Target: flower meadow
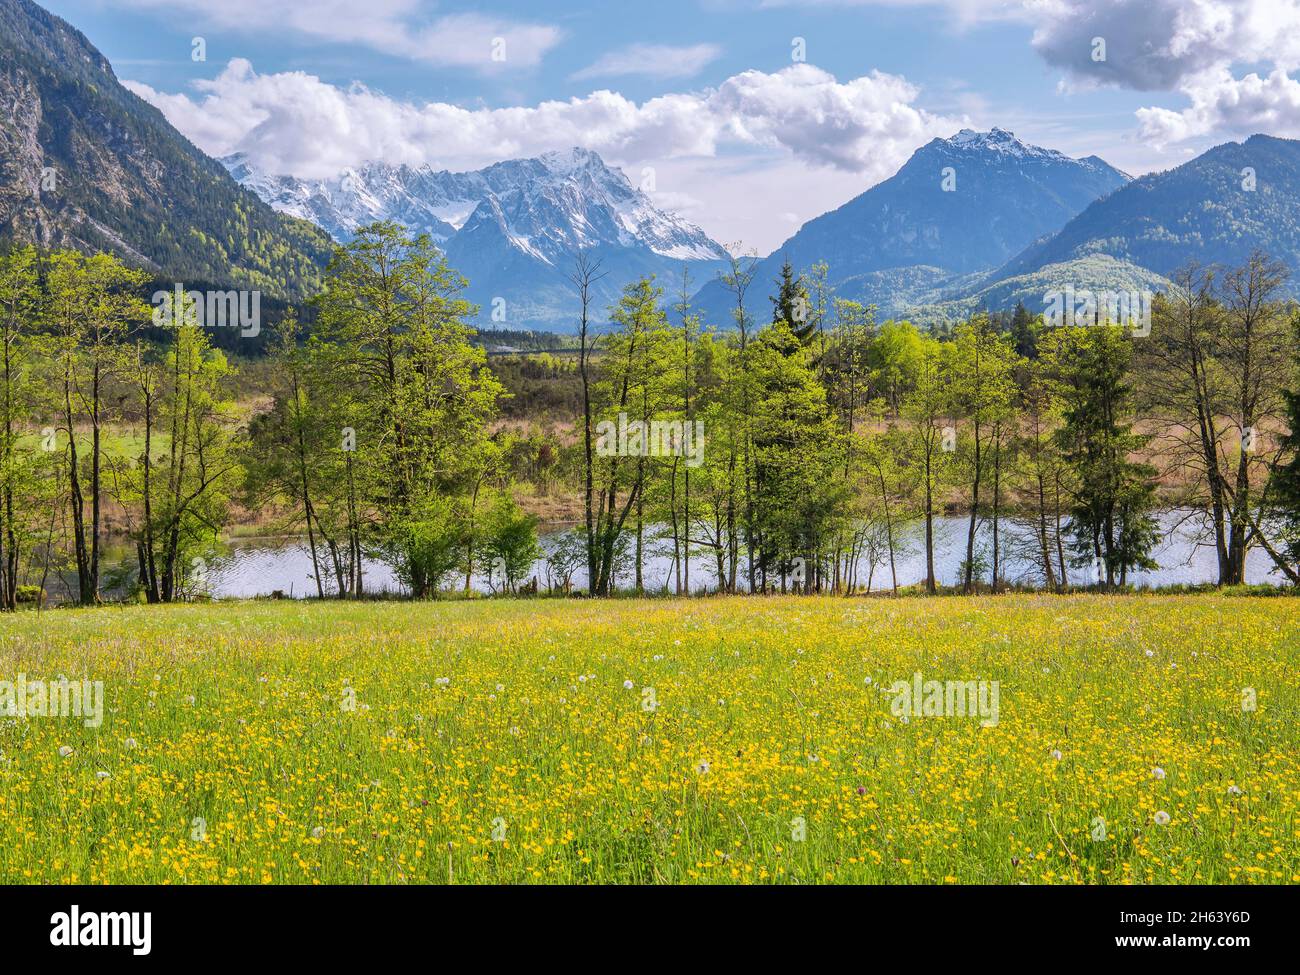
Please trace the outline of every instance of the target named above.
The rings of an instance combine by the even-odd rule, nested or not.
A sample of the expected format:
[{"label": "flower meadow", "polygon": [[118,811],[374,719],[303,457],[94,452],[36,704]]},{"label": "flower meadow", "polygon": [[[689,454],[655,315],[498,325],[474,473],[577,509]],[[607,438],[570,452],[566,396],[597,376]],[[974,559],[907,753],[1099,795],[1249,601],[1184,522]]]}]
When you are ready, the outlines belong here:
[{"label": "flower meadow", "polygon": [[[770,597],[676,600],[312,603],[258,602],[31,612],[0,621],[0,679],[103,681],[103,720],[94,727],[77,717],[0,715],[0,879],[12,883],[1292,883],[1300,881],[1300,601],[1216,596],[1019,596],[876,599]],[[998,720],[899,710],[891,687],[918,674],[938,680],[998,682]]]}]

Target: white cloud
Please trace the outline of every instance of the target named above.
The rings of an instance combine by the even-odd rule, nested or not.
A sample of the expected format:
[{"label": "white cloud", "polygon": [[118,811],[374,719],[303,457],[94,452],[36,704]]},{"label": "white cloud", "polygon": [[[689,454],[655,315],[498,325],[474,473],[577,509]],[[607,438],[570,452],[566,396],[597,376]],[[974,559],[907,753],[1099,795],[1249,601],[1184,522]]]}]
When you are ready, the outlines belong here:
[{"label": "white cloud", "polygon": [[[1024,23],[1033,29],[1031,45],[1050,64],[1063,70],[1080,85],[1112,85],[1139,90],[1176,90],[1183,80],[1218,67],[1264,62],[1287,70],[1300,66],[1300,0],[760,0],[760,6],[827,6],[932,8],[946,11],[954,27],[1011,21]],[[1094,37],[1106,40],[1106,60],[1093,60]]]},{"label": "white cloud", "polygon": [[1279,69],[1263,77],[1253,72],[1239,79],[1234,77],[1224,68],[1188,80],[1182,88],[1193,104],[1181,112],[1157,107],[1138,109],[1141,136],[1159,147],[1211,135],[1250,135],[1258,132],[1287,137],[1300,136],[1300,83]]},{"label": "white cloud", "polygon": [[[1300,0],[994,0],[763,0],[768,4],[811,3],[935,6],[947,8],[961,24],[1017,19],[1033,27],[1031,45],[1047,63],[1064,71],[1068,89],[1107,86],[1142,91],[1180,92],[1190,103],[1185,110],[1148,106],[1137,111],[1140,136],[1158,148],[1211,136],[1238,136],[1261,131],[1284,136],[1300,133],[1300,83],[1289,77],[1300,65]],[[1234,76],[1234,65],[1265,72]],[[1105,57],[1096,57],[1102,42]]]},{"label": "white cloud", "polygon": [[[1300,85],[1288,75],[1300,66],[1300,0],[1046,0],[1026,5],[1035,27],[1032,45],[1048,62],[1064,69],[1076,85],[1108,85],[1143,91],[1173,91],[1184,95],[1190,104],[1181,111],[1152,105],[1136,111],[1140,137],[1160,151],[1191,140],[1262,133],[1291,136],[1300,131]],[[1105,60],[1093,60],[1096,38],[1105,40]],[[1236,78],[1234,65],[1256,70]]]},{"label": "white cloud", "polygon": [[[1031,45],[1047,64],[1063,71],[1062,92],[1102,87],[1181,93],[1189,103],[1183,110],[1154,106],[1138,109],[1138,136],[1161,152],[1180,143],[1178,154],[1185,154],[1196,140],[1261,132],[1300,136],[1300,83],[1292,78],[1300,68],[1300,0],[750,0],[760,7],[880,7],[928,9],[946,15],[946,23],[957,29],[995,23],[1023,23],[1031,32]],[[1096,58],[1098,38],[1104,42],[1104,58]]]},{"label": "white cloud", "polygon": [[418,0],[219,0],[115,0],[121,5],[171,10],[194,18],[200,30],[207,28],[296,33],[312,39],[361,45],[384,53],[437,65],[492,70],[533,67],[561,40],[562,32],[552,25],[526,23],[475,13],[448,14],[431,18],[421,14]]},{"label": "white cloud", "polygon": [[700,44],[689,46],[676,46],[645,44],[634,44],[605,54],[592,64],[572,74],[570,79],[577,80],[635,75],[658,79],[691,77],[722,54],[721,48],[713,44]]},{"label": "white cloud", "polygon": [[920,92],[903,78],[878,71],[840,84],[829,74],[809,65],[795,65],[773,74],[750,70],[731,77],[707,98],[710,112],[732,135],[744,141],[785,148],[803,160],[849,171],[878,173],[883,162],[890,173],[925,138],[953,131],[953,123],[918,109],[913,104]]},{"label": "white cloud", "polygon": [[[527,106],[468,109],[447,103],[398,101],[359,84],[342,89],[301,71],[259,75],[247,60],[233,59],[215,79],[195,82],[195,95],[160,92],[138,82],[124,82],[132,91],[157,106],[174,126],[212,156],[242,151],[264,172],[322,179],[371,159],[460,170],[576,145],[588,147],[633,174],[654,165],[668,207],[676,203],[720,240],[742,238],[759,248],[770,248],[788,236],[789,226],[775,217],[755,222],[754,212],[796,211],[807,219],[894,173],[916,147],[934,137],[950,134],[962,124],[917,107],[918,90],[901,77],[877,72],[843,82],[810,64],[792,65],[774,73],[751,70],[732,76],[717,87],[663,95],[638,103],[610,90]],[[762,196],[774,204],[757,209],[752,202]]]},{"label": "white cloud", "polygon": [[807,163],[870,175],[892,168],[922,141],[955,128],[957,123],[916,108],[917,89],[898,76],[877,72],[845,82],[809,64],[792,65],[774,74],[753,70],[734,75],[716,88],[657,96],[639,104],[615,92],[601,89],[585,96],[518,107],[468,109],[446,103],[397,101],[357,83],[345,90],[302,72],[259,75],[247,60],[234,58],[216,78],[194,83],[199,97],[159,92],[144,84],[125,82],[132,90],[161,109],[171,123],[211,155],[246,151],[258,167],[270,172],[320,178],[369,159],[470,169],[504,158],[532,155],[550,149],[582,145],[624,161],[687,156],[711,157],[730,146],[782,149]]},{"label": "white cloud", "polygon": [[[1083,83],[1110,84],[1138,90],[1167,90],[1180,88],[1184,80],[1236,63],[1266,62],[1287,70],[1300,64],[1300,0],[1045,0],[1025,5],[1035,27],[1032,44],[1041,56]],[[1094,38],[1105,40],[1105,60],[1094,60]]]}]

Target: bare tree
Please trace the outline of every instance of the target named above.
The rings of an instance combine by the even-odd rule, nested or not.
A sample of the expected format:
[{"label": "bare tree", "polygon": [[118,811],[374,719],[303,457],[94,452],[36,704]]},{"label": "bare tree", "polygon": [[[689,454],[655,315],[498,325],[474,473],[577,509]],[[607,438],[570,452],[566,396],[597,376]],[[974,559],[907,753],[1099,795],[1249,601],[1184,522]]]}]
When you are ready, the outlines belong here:
[{"label": "bare tree", "polygon": [[1251,518],[1257,476],[1265,466],[1261,440],[1282,421],[1284,404],[1281,391],[1287,384],[1290,368],[1288,318],[1278,294],[1288,275],[1284,267],[1258,251],[1241,267],[1218,274],[1212,269],[1191,263],[1174,274],[1172,287],[1154,301],[1151,336],[1139,345],[1142,406],[1149,421],[1162,428],[1171,468],[1184,480],[1187,500],[1204,511],[1215,546],[1220,586],[1244,582],[1245,554],[1260,540]]},{"label": "bare tree", "polygon": [[1240,435],[1233,451],[1223,458],[1229,475],[1227,487],[1229,506],[1227,585],[1244,583],[1246,553],[1256,539],[1249,525],[1253,499],[1252,472],[1265,467],[1260,442],[1268,428],[1282,422],[1285,404],[1281,392],[1288,382],[1291,368],[1289,317],[1278,295],[1289,274],[1281,263],[1256,250],[1244,265],[1223,275],[1224,325],[1215,352],[1224,370],[1228,414]]},{"label": "bare tree", "polygon": [[593,288],[608,272],[602,271],[600,259],[593,260],[585,250],[580,249],[575,253],[573,271],[568,275],[578,294],[580,306],[579,339],[579,370],[583,396],[584,490],[586,541],[588,572],[588,593],[594,595],[598,572],[593,509],[594,495],[592,421],[589,364],[589,355],[594,342],[589,344],[589,319]]},{"label": "bare tree", "polygon": [[[744,526],[748,565],[748,584],[750,593],[755,591],[754,564],[754,550],[750,444],[751,444],[750,415],[751,411],[748,366],[748,330],[751,320],[745,304],[746,295],[755,277],[758,262],[757,253],[742,251],[743,244],[738,241],[728,246],[728,266],[720,275],[719,279],[723,286],[732,293],[736,303],[732,313],[740,338],[740,372],[742,427],[741,459],[744,490]],[[730,545],[731,556],[728,589],[734,593],[738,545]],[[728,524],[734,537],[736,508],[734,494],[729,503]],[[734,450],[728,465],[733,471],[736,461]]]}]

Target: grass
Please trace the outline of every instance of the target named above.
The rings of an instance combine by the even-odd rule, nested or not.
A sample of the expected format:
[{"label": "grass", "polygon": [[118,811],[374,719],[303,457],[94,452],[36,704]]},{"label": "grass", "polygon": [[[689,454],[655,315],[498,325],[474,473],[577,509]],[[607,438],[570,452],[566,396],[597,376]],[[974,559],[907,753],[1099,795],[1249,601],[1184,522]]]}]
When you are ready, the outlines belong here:
[{"label": "grass", "polygon": [[[102,679],[108,704],[98,729],[72,717],[0,717],[0,880],[8,882],[390,883],[485,882],[1287,883],[1300,881],[1300,601],[1215,596],[1019,596],[891,600],[784,597],[660,600],[325,604],[274,602],[55,611],[0,620],[0,677]],[[960,717],[899,717],[882,689],[919,671],[927,679],[1000,681],[998,724]],[[1243,710],[1243,688],[1254,689],[1258,710]]]}]

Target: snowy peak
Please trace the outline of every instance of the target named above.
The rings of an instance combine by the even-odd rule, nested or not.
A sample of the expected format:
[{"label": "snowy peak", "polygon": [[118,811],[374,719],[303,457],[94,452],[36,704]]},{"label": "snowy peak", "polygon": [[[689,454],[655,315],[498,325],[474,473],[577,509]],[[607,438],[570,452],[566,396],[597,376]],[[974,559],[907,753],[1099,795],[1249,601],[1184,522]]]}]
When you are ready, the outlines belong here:
[{"label": "snowy peak", "polygon": [[1028,144],[1020,140],[1011,132],[995,126],[989,132],[980,132],[965,127],[949,139],[936,139],[930,145],[972,155],[999,156],[1017,159],[1027,159],[1062,161],[1071,161],[1069,157],[1059,151]]},{"label": "snowy peak", "polygon": [[662,257],[709,261],[726,259],[725,250],[696,227],[677,215],[660,210],[646,194],[634,189],[622,171],[607,166],[596,152],[576,146],[527,159],[503,161],[477,171],[459,173],[373,162],[345,170],[332,179],[314,181],[258,173],[241,152],[221,159],[234,178],[278,210],[318,223],[337,240],[348,240],[361,225],[389,218],[444,245],[462,230],[472,231],[485,220],[497,221],[505,238],[521,250],[545,260],[560,258],[577,248],[607,245],[646,249]]},{"label": "snowy peak", "polygon": [[448,201],[443,193],[429,192],[425,171],[374,163],[347,169],[329,180],[305,180],[294,177],[264,174],[256,170],[243,153],[236,153],[220,160],[235,179],[277,210],[318,224],[336,240],[348,240],[360,226],[379,220],[390,219],[406,225],[416,232],[424,232],[440,243],[449,238],[472,209],[475,201]]},{"label": "snowy peak", "polygon": [[947,139],[935,139],[917,153],[935,153],[982,161],[992,165],[1025,163],[1052,166],[1080,166],[1094,171],[1117,175],[1127,180],[1127,175],[1112,167],[1099,157],[1094,155],[1075,159],[1057,150],[1042,147],[1023,142],[1010,131],[995,126],[985,133],[965,127]]},{"label": "snowy peak", "polygon": [[[897,173],[837,208],[806,223],[757,267],[757,280],[772,281],[779,275],[782,262],[788,258],[801,272],[822,261],[829,266],[828,277],[841,296],[886,307],[900,296],[938,287],[937,282],[992,270],[1039,238],[1056,232],[1093,202],[1127,183],[1127,176],[1095,157],[1078,161],[1058,151],[1024,143],[1007,130],[996,128],[986,132],[964,129],[945,139],[935,139],[915,151]],[[718,286],[710,283],[697,294],[698,306],[714,320],[726,321],[728,295]]]},{"label": "snowy peak", "polygon": [[953,145],[970,146],[1020,151],[1024,150],[1043,151],[1021,142],[1011,132],[995,126],[988,132],[980,132],[964,127],[955,135],[946,140],[941,140]]},{"label": "snowy peak", "polygon": [[593,151],[580,147],[574,147],[569,149],[546,152],[537,157],[537,161],[553,175],[563,178],[580,178],[585,175],[599,177],[614,177],[626,184],[626,179],[620,171],[609,169],[599,155]]},{"label": "snowy peak", "polygon": [[691,265],[694,278],[708,277],[728,258],[724,248],[683,217],[659,208],[651,196],[635,188],[621,170],[608,166],[596,152],[575,146],[530,158],[502,161],[476,171],[456,173],[373,161],[345,170],[329,180],[309,180],[259,173],[241,153],[221,160],[234,178],[274,208],[318,224],[339,242],[349,240],[360,226],[389,219],[416,233],[428,233],[456,268],[470,280],[471,298],[488,308],[504,297],[509,308],[525,309],[531,321],[512,323],[553,326],[567,300],[567,274],[578,249],[599,257],[610,272],[601,301],[617,297],[617,290],[633,278],[652,273],[665,278],[680,275],[683,262]]}]

